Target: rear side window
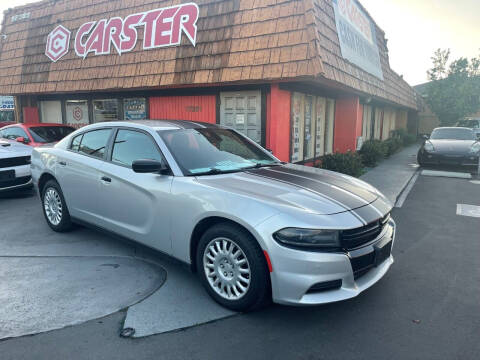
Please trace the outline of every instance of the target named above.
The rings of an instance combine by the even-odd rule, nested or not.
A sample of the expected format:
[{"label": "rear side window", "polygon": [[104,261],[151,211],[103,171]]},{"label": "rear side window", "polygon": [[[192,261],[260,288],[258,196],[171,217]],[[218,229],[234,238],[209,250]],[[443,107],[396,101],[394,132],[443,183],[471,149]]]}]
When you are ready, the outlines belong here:
[{"label": "rear side window", "polygon": [[99,158],[103,158],[104,156],[106,147],[111,133],[111,129],[103,129],[99,130],[96,130],[84,133],[79,145],[79,152],[87,155]]},{"label": "rear side window", "polygon": [[125,130],[121,129],[117,133],[113,147],[112,154],[112,161],[123,165],[131,167],[133,161],[143,159],[145,159],[161,161],[161,155],[154,142],[151,137],[141,132],[130,130]]}]

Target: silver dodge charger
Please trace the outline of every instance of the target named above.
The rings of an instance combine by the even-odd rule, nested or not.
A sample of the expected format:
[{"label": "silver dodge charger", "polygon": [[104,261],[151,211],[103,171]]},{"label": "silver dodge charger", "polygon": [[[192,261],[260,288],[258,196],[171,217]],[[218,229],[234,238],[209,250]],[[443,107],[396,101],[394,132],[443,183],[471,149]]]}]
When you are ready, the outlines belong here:
[{"label": "silver dodge charger", "polygon": [[46,221],[54,231],[68,231],[74,223],[89,224],[156,249],[190,265],[193,271],[197,272],[208,293],[220,304],[234,310],[245,311],[261,307],[271,301],[282,304],[311,305],[338,301],[354,297],[380,280],[394,262],[391,252],[395,236],[395,223],[390,216],[391,206],[387,199],[373,187],[355,178],[324,170],[281,162],[264,149],[236,131],[216,125],[186,121],[137,121],[100,123],[87,126],[71,134],[51,148],[35,148],[32,157],[32,178],[39,192]]}]

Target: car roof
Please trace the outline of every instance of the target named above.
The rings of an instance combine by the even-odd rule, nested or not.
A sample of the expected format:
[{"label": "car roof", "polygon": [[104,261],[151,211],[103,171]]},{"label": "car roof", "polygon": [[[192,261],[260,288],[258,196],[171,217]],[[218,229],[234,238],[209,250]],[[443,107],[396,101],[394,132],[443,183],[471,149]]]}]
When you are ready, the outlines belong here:
[{"label": "car roof", "polygon": [[73,128],[72,126],[64,124],[50,123],[13,123],[2,128],[2,129],[19,126],[23,128],[40,127],[68,127]]},{"label": "car roof", "polygon": [[125,126],[143,127],[147,127],[156,131],[167,130],[193,129],[210,128],[223,128],[222,126],[215,124],[200,122],[185,120],[133,120],[129,121],[117,121],[109,122],[95,123],[95,125],[104,126],[106,125],[118,127]]}]

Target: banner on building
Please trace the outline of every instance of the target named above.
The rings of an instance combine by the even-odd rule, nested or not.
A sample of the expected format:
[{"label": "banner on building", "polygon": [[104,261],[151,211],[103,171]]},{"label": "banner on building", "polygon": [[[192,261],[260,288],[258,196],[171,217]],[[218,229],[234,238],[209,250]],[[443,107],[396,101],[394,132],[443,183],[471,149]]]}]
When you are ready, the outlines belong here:
[{"label": "banner on building", "polygon": [[124,99],[124,114],[125,120],[142,120],[146,119],[146,100],[143,98],[133,98],[129,99]]},{"label": "banner on building", "polygon": [[14,105],[14,100],[13,96],[0,96],[0,110],[13,110],[15,106]]},{"label": "banner on building", "polygon": [[383,80],[383,75],[377,43],[375,25],[372,20],[368,17],[358,4],[356,0],[333,0],[333,5],[335,14],[336,24],[342,56],[347,60],[369,73]]}]

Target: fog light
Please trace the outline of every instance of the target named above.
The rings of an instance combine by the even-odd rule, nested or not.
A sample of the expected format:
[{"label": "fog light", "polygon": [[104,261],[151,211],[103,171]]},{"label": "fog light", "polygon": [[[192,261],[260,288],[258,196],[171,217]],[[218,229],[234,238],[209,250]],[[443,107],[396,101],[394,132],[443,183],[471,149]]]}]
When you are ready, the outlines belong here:
[{"label": "fog light", "polygon": [[335,280],[333,281],[323,282],[315,284],[311,287],[308,289],[307,294],[317,293],[331,290],[335,290],[341,288],[342,284],[342,280]]}]

